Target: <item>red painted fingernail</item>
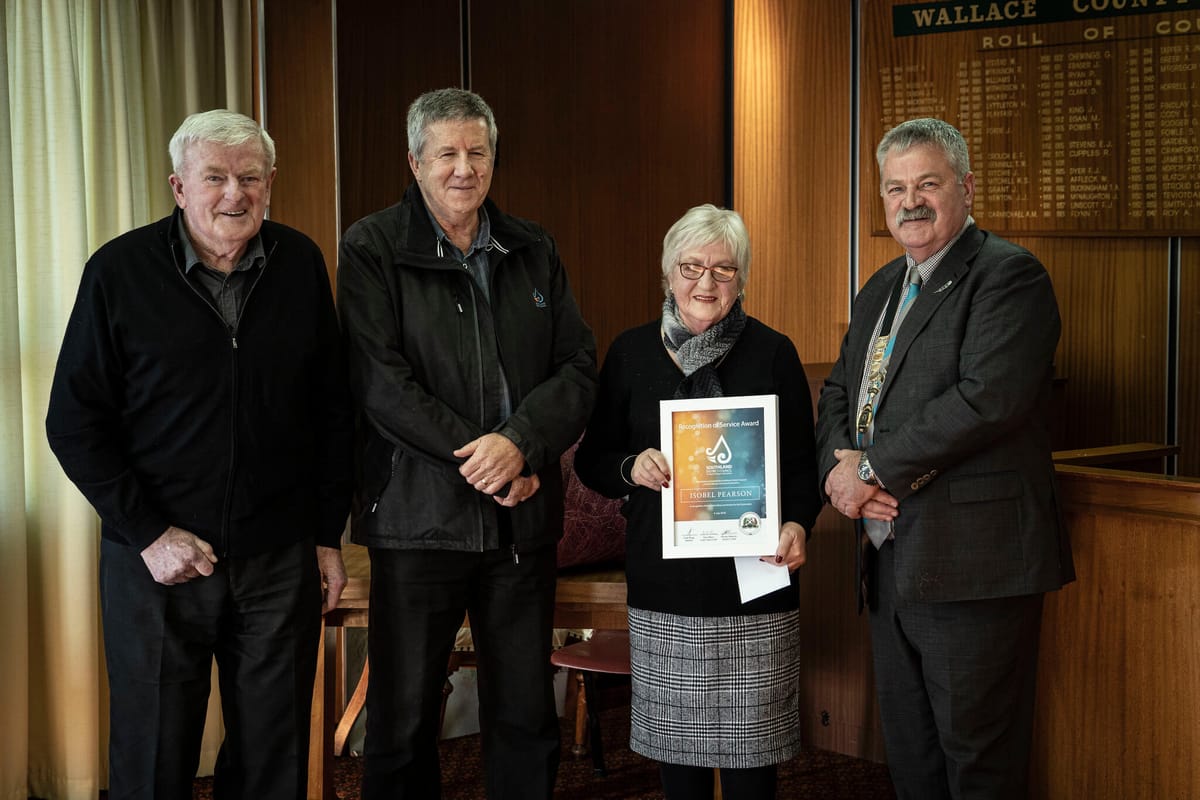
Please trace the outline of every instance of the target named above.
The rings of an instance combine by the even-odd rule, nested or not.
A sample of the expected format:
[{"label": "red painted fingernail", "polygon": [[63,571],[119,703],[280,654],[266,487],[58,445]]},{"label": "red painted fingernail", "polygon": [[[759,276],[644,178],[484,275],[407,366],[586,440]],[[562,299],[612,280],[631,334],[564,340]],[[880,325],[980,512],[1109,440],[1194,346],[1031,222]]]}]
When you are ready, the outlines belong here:
[{"label": "red painted fingernail", "polygon": [[782,563],[783,561],[782,555],[781,557],[777,555],[775,558],[776,563]]}]

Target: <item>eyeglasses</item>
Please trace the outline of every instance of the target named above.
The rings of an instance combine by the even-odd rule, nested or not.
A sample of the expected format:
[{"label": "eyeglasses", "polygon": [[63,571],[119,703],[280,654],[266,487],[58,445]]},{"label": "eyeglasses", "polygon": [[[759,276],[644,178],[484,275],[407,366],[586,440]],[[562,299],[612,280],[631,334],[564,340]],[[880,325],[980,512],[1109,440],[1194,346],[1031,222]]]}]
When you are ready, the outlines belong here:
[{"label": "eyeglasses", "polygon": [[685,279],[692,280],[700,279],[706,271],[710,272],[714,280],[720,282],[728,282],[734,279],[738,271],[738,267],[730,265],[718,265],[708,266],[687,262],[683,262],[678,265],[680,273]]}]

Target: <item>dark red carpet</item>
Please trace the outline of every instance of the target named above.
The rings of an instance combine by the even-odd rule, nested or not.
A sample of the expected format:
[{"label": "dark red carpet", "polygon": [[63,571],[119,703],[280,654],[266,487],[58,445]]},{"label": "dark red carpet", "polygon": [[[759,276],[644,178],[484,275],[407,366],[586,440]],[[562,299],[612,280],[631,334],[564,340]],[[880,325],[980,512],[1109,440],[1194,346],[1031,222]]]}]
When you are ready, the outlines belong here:
[{"label": "dark red carpet", "polygon": [[[605,759],[608,775],[602,778],[594,776],[590,756],[580,759],[570,755],[574,729],[568,721],[562,720],[563,756],[555,791],[555,800],[662,800],[656,765],[628,749],[628,707],[619,707],[602,713]],[[805,750],[801,755],[780,767],[778,799],[819,798],[823,800],[895,800],[886,766],[819,750]],[[440,750],[443,779],[443,800],[484,800],[478,735],[443,741]],[[355,757],[337,758],[334,778],[337,795],[342,800],[357,800],[362,762]],[[211,800],[211,779],[198,779],[194,794],[194,800]]]}]

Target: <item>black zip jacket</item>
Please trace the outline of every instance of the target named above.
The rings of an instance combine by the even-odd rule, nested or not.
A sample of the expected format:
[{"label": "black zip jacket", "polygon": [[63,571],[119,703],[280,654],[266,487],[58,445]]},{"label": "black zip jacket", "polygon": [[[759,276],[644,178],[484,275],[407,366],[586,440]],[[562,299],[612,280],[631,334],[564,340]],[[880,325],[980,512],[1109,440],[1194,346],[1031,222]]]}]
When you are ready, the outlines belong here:
[{"label": "black zip jacket", "polygon": [[[503,214],[493,203],[486,203],[492,235],[488,248],[492,303],[488,302],[465,266],[442,253],[417,185],[413,183],[399,204],[365,217],[345,232],[339,251],[338,304],[348,348],[352,391],[361,411],[360,452],[353,515],[353,539],[358,543],[381,548],[483,551],[511,545],[522,551],[554,542],[562,535],[562,486],[559,456],[579,437],[593,406],[596,382],[594,337],[581,318],[552,239],[536,224]],[[490,431],[512,439],[542,483],[540,491],[511,510],[513,541],[500,541],[495,500],[471,488],[457,471],[462,462],[452,451]],[[512,412],[506,420],[498,418],[501,366],[509,388]]]},{"label": "black zip jacket", "polygon": [[87,263],[56,366],[46,425],[49,444],[66,473],[101,515],[103,537],[143,549],[174,524],[210,542],[219,556],[259,554],[310,537],[319,545],[338,546],[348,510],[352,459],[352,416],[329,281],[321,253],[309,237],[268,220],[260,228],[267,261],[250,287],[236,328],[227,326],[209,296],[185,277],[183,248],[174,221],[176,214],[123,235],[102,246]]}]

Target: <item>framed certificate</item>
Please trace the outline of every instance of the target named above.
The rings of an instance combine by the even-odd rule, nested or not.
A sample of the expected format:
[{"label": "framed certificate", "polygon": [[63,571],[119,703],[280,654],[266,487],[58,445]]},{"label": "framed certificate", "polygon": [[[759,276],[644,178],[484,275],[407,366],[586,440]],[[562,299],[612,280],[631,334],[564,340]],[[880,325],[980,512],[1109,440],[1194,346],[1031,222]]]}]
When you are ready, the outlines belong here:
[{"label": "framed certificate", "polygon": [[660,401],[661,448],[671,467],[671,488],[663,493],[662,512],[663,558],[746,556],[774,555],[778,544],[780,522],[777,408],[777,395],[758,395],[680,400]]}]

